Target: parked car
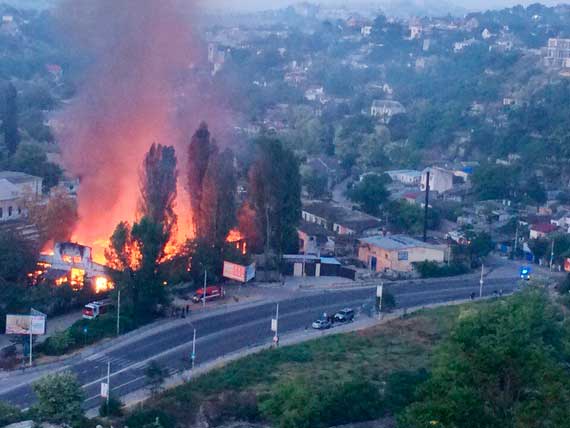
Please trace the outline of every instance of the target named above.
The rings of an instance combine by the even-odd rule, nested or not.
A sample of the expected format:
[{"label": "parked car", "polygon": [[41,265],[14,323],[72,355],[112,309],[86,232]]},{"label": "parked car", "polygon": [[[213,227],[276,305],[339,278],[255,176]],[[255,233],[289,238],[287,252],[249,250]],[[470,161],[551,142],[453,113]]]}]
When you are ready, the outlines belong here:
[{"label": "parked car", "polygon": [[343,323],[353,322],[355,316],[355,312],[353,309],[349,308],[345,308],[338,312],[334,315],[334,322]]},{"label": "parked car", "polygon": [[312,328],[314,329],[321,330],[328,329],[332,327],[332,323],[327,319],[322,318],[317,320],[312,323]]}]

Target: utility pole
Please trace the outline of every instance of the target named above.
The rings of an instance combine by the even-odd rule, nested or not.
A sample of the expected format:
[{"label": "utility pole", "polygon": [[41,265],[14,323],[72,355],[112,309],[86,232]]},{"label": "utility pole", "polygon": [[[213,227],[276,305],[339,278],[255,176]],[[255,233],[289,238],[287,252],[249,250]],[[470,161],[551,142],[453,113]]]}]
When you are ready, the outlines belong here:
[{"label": "utility pole", "polygon": [[203,306],[205,309],[206,304],[206,300],[207,282],[207,272],[205,269],[204,273],[204,277],[203,292]]},{"label": "utility pole", "polygon": [[120,334],[120,319],[121,299],[121,291],[119,287],[118,291],[117,306],[117,310],[116,329],[116,333],[118,337]]},{"label": "utility pole", "polygon": [[277,347],[279,343],[278,327],[279,317],[279,303],[277,303],[276,308],[276,315],[274,319],[272,319],[271,325],[271,329],[274,333],[273,342]]},{"label": "utility pole", "polygon": [[513,254],[513,259],[516,258],[518,247],[518,243],[519,225],[519,221],[517,217],[516,227],[515,238]]},{"label": "utility pole", "polygon": [[33,363],[33,354],[32,350],[33,344],[33,315],[30,315],[29,334],[29,366],[32,367]]},{"label": "utility pole", "polygon": [[107,416],[109,413],[109,403],[111,390],[110,385],[110,379],[111,363],[109,359],[107,367],[107,389],[108,387],[106,400],[107,410]]},{"label": "utility pole", "polygon": [[192,373],[193,373],[195,365],[196,353],[196,328],[194,328],[193,333],[192,349],[191,362],[192,365],[191,366]]},{"label": "utility pole", "polygon": [[550,271],[551,273],[553,268],[554,252],[554,244],[555,242],[553,238],[552,240],[551,250],[550,265]]},{"label": "utility pole", "polygon": [[378,317],[381,318],[382,313],[382,309],[383,289],[383,283],[382,281],[378,287],[377,285],[376,292],[376,309]]},{"label": "utility pole", "polygon": [[430,172],[429,170],[427,171],[426,184],[425,204],[424,211],[424,219],[423,240],[425,242],[427,242],[428,217],[429,208],[429,204],[430,182]]},{"label": "utility pole", "polygon": [[481,268],[480,284],[479,297],[482,298],[483,294],[484,276],[484,266],[482,263]]}]

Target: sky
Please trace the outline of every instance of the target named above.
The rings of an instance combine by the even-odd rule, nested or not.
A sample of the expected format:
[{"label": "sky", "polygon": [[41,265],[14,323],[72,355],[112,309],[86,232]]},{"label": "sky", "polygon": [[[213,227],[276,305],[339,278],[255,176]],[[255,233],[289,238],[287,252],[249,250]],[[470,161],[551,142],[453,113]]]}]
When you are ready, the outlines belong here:
[{"label": "sky", "polygon": [[[216,0],[214,3],[219,7],[226,8],[230,8],[234,10],[256,10],[276,8],[291,4],[298,3],[298,0],[243,0],[239,1],[233,0]],[[471,10],[478,10],[492,8],[500,8],[509,7],[518,4],[528,5],[537,2],[537,0],[446,0],[446,3]],[[336,0],[320,0],[315,2],[325,5],[348,4],[353,3],[357,4],[359,1],[347,0],[342,1]],[[548,5],[552,5],[568,2],[561,0],[542,0],[541,3]],[[383,0],[373,1],[370,0],[365,3],[377,3],[381,7]],[[413,0],[421,4],[426,3],[426,0]],[[437,4],[439,0],[432,0],[431,3]]]}]

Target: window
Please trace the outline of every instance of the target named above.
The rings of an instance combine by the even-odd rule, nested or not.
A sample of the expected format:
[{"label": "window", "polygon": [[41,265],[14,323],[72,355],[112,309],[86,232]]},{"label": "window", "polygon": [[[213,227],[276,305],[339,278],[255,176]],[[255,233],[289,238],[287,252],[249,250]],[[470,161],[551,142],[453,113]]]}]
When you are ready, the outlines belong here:
[{"label": "window", "polygon": [[21,207],[18,207],[17,211],[19,216],[20,215],[22,214],[22,210]]},{"label": "window", "polygon": [[8,217],[11,217],[12,215],[13,208],[14,207],[10,206],[8,208]]},{"label": "window", "polygon": [[0,219],[3,218],[3,208],[0,207]]},{"label": "window", "polygon": [[406,251],[399,251],[398,254],[398,261],[407,261],[409,259],[408,252]]}]

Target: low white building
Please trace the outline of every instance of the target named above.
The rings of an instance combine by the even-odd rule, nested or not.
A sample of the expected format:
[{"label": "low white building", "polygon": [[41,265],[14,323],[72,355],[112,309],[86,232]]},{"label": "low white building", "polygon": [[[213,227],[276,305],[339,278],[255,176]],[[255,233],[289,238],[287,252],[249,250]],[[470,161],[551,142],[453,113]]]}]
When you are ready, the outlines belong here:
[{"label": "low white building", "polygon": [[425,168],[422,173],[421,180],[421,191],[426,190],[427,184],[427,174],[429,171],[430,175],[429,182],[430,190],[440,192],[438,193],[443,193],[452,189],[454,185],[454,179],[455,175],[453,171],[450,171],[442,168],[436,167]]},{"label": "low white building", "polygon": [[18,172],[6,171],[0,171],[0,222],[4,222],[21,219],[26,215],[25,211],[24,202],[27,197],[40,197],[42,193],[42,187],[43,179],[41,178]]},{"label": "low white building", "polygon": [[359,240],[358,259],[366,264],[371,271],[378,272],[394,271],[397,272],[412,272],[414,267],[412,264],[427,261],[442,263],[445,261],[446,250],[445,246],[438,246],[426,243],[404,235],[395,235],[391,236],[376,236]]},{"label": "low white building", "polygon": [[389,123],[390,120],[394,115],[406,113],[406,109],[400,102],[392,100],[374,100],[371,109],[371,116],[380,119],[384,123]]},{"label": "low white building", "polygon": [[415,170],[395,170],[391,171],[387,171],[386,173],[393,181],[397,181],[405,185],[410,186],[416,186],[420,184],[422,175],[422,172]]}]

